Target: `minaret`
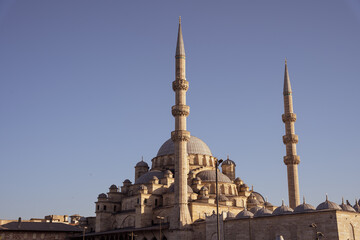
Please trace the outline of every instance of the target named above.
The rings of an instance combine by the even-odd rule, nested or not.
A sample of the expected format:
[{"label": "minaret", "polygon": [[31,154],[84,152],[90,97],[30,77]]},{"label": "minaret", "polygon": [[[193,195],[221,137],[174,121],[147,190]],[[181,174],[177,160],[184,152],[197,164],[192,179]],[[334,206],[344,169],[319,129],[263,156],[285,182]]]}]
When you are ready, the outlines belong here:
[{"label": "minaret", "polygon": [[297,154],[296,149],[296,145],[298,142],[298,137],[295,133],[295,129],[294,124],[296,120],[296,115],[293,111],[293,105],[291,85],[290,82],[287,65],[287,60],[285,60],[284,86],[283,92],[284,98],[284,114],[282,115],[282,119],[285,124],[285,134],[283,137],[283,141],[286,146],[286,155],[284,158],[284,162],[287,167],[288,186],[289,202],[291,208],[293,209],[300,204],[299,186],[298,175],[298,165],[300,162],[300,158]]},{"label": "minaret", "polygon": [[173,81],[172,86],[175,93],[175,104],[172,108],[172,114],[175,118],[175,130],[171,134],[171,138],[174,143],[175,153],[175,201],[173,219],[170,223],[170,227],[173,229],[183,229],[187,224],[191,224],[191,218],[188,206],[187,181],[187,177],[189,170],[187,148],[187,143],[190,138],[190,133],[186,129],[186,119],[189,114],[189,106],[186,105],[186,91],[188,90],[189,84],[186,79],[185,68],[185,53],[181,25],[181,18],[179,18],[179,25],[177,43],[175,61],[175,81]]}]

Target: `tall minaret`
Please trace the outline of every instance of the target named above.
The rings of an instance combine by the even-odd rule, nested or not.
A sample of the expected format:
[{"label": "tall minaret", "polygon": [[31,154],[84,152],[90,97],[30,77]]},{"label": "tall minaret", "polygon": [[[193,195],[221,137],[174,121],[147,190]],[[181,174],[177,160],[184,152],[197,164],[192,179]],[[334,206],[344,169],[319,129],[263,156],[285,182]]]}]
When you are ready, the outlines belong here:
[{"label": "tall minaret", "polygon": [[298,165],[300,162],[300,158],[297,154],[296,149],[296,145],[298,142],[298,137],[295,133],[295,129],[294,124],[296,120],[296,115],[293,111],[293,105],[291,85],[290,82],[287,65],[287,60],[285,60],[284,86],[283,92],[284,98],[284,114],[282,115],[282,119],[285,124],[285,134],[283,137],[283,141],[286,146],[286,156],[284,156],[284,162],[287,167],[288,186],[289,202],[290,207],[294,209],[294,208],[300,204],[299,186],[298,175]]},{"label": "tall minaret", "polygon": [[175,202],[173,218],[170,224],[171,229],[183,229],[186,225],[191,223],[191,218],[188,206],[187,181],[187,177],[189,170],[187,148],[187,143],[190,138],[190,132],[186,130],[186,119],[189,114],[189,106],[186,105],[186,91],[188,90],[189,84],[186,79],[185,70],[185,53],[181,25],[181,18],[179,18],[179,25],[177,43],[175,61],[176,61],[175,66],[176,66],[175,73],[175,80],[172,84],[172,87],[175,92],[175,104],[172,108],[172,114],[175,118],[175,130],[171,134],[171,138],[174,143],[175,153]]}]

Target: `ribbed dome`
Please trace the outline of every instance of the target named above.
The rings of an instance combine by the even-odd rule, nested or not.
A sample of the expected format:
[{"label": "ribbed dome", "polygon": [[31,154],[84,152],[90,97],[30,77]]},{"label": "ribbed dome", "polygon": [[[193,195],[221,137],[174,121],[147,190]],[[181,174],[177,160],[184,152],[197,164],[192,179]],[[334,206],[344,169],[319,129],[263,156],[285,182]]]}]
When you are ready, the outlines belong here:
[{"label": "ribbed dome", "polygon": [[[206,181],[215,182],[216,180],[216,174],[214,170],[206,170],[197,174],[197,178],[198,176],[202,181]],[[219,182],[228,183],[232,183],[232,181],[225,175],[219,171],[218,172],[218,180]]]},{"label": "ribbed dome", "polygon": [[110,189],[118,189],[118,187],[114,184],[113,183],[110,187]]},{"label": "ribbed dome", "polygon": [[257,211],[256,212],[254,215],[254,217],[271,216],[272,215],[272,211],[267,209],[264,207],[262,208]]},{"label": "ribbed dome", "polygon": [[238,219],[245,218],[249,218],[254,216],[254,214],[246,209],[244,209],[244,210],[237,214],[236,217]]},{"label": "ribbed dome", "polygon": [[284,204],[284,201],[283,201],[281,206],[275,209],[273,213],[271,214],[276,215],[289,214],[293,212],[294,211],[293,209],[289,207]]},{"label": "ribbed dome", "polygon": [[164,173],[158,170],[153,170],[155,171],[151,171],[146,173],[140,177],[135,181],[135,184],[145,184],[152,180],[154,176],[158,178],[159,179],[163,178]]},{"label": "ribbed dome", "polygon": [[[208,146],[200,139],[196,137],[192,136],[191,136],[189,141],[187,143],[187,150],[188,154],[200,154],[205,155],[212,156],[212,154]],[[172,140],[168,139],[160,148],[157,154],[157,157],[167,155],[174,154],[174,144]]]},{"label": "ribbed dome", "polygon": [[229,157],[227,157],[227,159],[221,164],[224,165],[232,165],[236,166],[235,162],[234,161],[229,159]]},{"label": "ribbed dome", "polygon": [[328,200],[328,198],[326,195],[326,201],[322,203],[317,206],[316,210],[342,210],[340,206],[337,204]]}]

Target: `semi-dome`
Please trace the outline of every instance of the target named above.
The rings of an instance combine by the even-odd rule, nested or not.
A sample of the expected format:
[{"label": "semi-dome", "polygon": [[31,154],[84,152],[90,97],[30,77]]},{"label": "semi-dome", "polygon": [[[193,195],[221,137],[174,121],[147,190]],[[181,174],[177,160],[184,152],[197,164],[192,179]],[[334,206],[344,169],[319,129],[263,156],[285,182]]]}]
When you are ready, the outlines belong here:
[{"label": "semi-dome", "polygon": [[254,215],[254,214],[246,209],[245,209],[236,215],[236,219],[247,218],[253,217]]},{"label": "semi-dome", "polygon": [[149,181],[153,180],[153,178],[154,176],[158,178],[159,179],[163,178],[164,174],[164,173],[158,170],[154,170],[149,172],[148,172],[138,178],[135,182],[135,184],[144,184],[149,183]]},{"label": "semi-dome", "polygon": [[[200,139],[196,137],[190,135],[190,139],[187,143],[187,150],[188,154],[200,154],[205,155],[212,156],[212,154],[208,146]],[[157,154],[157,157],[167,155],[174,154],[174,144],[172,140],[168,139],[160,148]]]},{"label": "semi-dome", "polygon": [[[216,174],[214,170],[204,170],[206,171],[202,171],[196,175],[203,181],[214,182],[216,181]],[[218,172],[218,181],[224,183],[232,183],[232,182],[229,178],[229,177],[219,171]]]},{"label": "semi-dome", "polygon": [[337,204],[328,200],[328,198],[326,195],[326,201],[322,203],[317,206],[316,210],[342,210],[340,206]]}]

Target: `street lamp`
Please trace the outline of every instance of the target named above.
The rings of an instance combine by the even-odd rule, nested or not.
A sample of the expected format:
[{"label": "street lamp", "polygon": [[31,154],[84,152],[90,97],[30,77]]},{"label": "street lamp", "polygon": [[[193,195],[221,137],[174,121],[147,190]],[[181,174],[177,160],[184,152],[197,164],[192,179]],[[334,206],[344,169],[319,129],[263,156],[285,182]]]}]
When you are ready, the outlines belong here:
[{"label": "street lamp", "polygon": [[219,201],[218,184],[218,168],[219,164],[223,162],[223,160],[221,159],[219,160],[215,160],[215,167],[216,183],[216,192],[215,190],[216,196],[216,203],[217,213],[216,211],[217,215],[217,239],[220,240],[220,236],[219,232],[220,234],[219,217]]},{"label": "street lamp", "polygon": [[160,220],[160,224],[159,237],[160,235],[159,240],[161,240],[161,223],[163,219],[164,221],[164,217],[159,216],[155,217]]}]

